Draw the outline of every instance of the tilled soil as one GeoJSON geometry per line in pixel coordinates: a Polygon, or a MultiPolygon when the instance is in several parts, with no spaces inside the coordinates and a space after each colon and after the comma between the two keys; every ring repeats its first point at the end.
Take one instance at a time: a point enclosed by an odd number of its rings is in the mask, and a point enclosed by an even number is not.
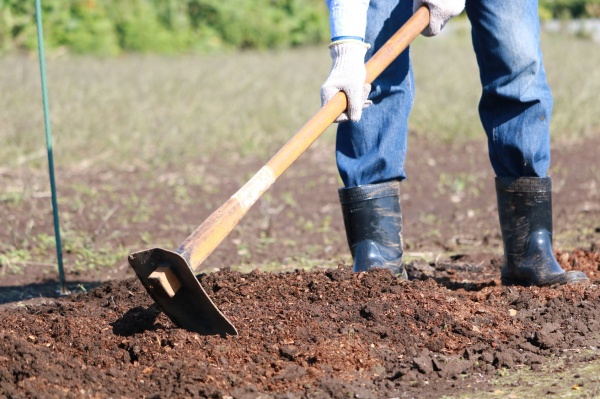
{"type": "Polygon", "coordinates": [[[413,280],[401,281],[383,269],[355,275],[345,264],[329,270],[280,273],[252,272],[244,274],[227,269],[198,277],[208,294],[239,331],[239,336],[202,336],[175,327],[157,308],[137,279],[107,282],[89,292],[51,302],[4,310],[0,338],[0,397],[145,398],[187,397],[194,398],[349,398],[413,397],[434,398],[463,389],[485,389],[485,381],[499,369],[523,367],[538,369],[553,355],[560,356],[571,350],[591,350],[586,360],[599,358],[596,350],[600,345],[600,290],[597,279],[600,262],[600,250],[595,248],[555,254],[565,269],[578,268],[592,277],[590,284],[543,288],[507,287],[499,286],[499,257],[457,257],[446,263],[413,262],[408,268],[413,280]]]}
{"type": "Polygon", "coordinates": [[[406,164],[411,177],[401,184],[405,251],[411,281],[400,281],[384,270],[354,275],[346,264],[349,258],[336,190],[338,183],[331,147],[315,145],[270,190],[203,265],[203,271],[221,270],[198,276],[208,294],[239,331],[238,337],[201,336],[177,328],[158,310],[127,264],[125,253],[112,263],[96,255],[154,246],[173,248],[246,181],[245,172],[258,170],[262,161],[241,159],[231,163],[217,157],[159,170],[144,165],[115,169],[101,167],[58,170],[62,216],[67,226],[65,260],[69,288],[83,293],[57,299],[52,245],[41,245],[39,239],[52,233],[46,174],[26,169],[0,171],[0,182],[7,191],[19,194],[20,201],[3,201],[0,210],[0,255],[23,252],[38,256],[20,263],[0,262],[0,398],[257,398],[363,398],[402,397],[435,398],[454,393],[490,391],[489,380],[505,370],[542,369],[559,358],[580,368],[599,357],[600,192],[598,188],[597,152],[600,134],[580,143],[553,150],[554,248],[563,268],[584,270],[591,279],[588,285],[544,288],[502,287],[499,280],[501,244],[492,174],[483,141],[469,143],[460,149],[412,140],[413,155],[406,164]],[[286,273],[239,272],[256,266],[286,273]],[[312,265],[314,271],[292,271],[312,265]]]}

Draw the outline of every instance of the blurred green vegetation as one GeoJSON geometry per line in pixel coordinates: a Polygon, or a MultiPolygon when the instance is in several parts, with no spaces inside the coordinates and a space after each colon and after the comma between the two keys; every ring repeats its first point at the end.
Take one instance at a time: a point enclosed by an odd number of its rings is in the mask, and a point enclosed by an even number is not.
{"type": "Polygon", "coordinates": [[[600,18],[600,0],[540,0],[539,3],[541,18],[546,19],[556,18],[560,19],[577,18],[600,18]]]}
{"type": "MultiPolygon", "coordinates": [[[[42,7],[46,40],[48,48],[66,50],[71,52],[111,56],[124,52],[167,53],[199,52],[204,53],[218,50],[254,48],[281,48],[327,41],[329,36],[328,15],[324,0],[239,0],[233,1],[209,0],[42,0],[42,7]]],[[[0,53],[18,50],[36,49],[35,0],[0,0],[0,53]]],[[[541,19],[600,17],[600,0],[540,0],[540,15],[541,19]]]]}
{"type": "MultiPolygon", "coordinates": [[[[87,53],[101,55],[115,55],[124,51],[164,53],[201,52],[224,49],[287,47],[324,41],[328,38],[328,13],[323,0],[238,0],[234,1],[204,0],[43,0],[42,5],[44,29],[47,45],[50,49],[63,48],[76,53],[87,53]]],[[[35,0],[0,0],[0,52],[15,50],[28,50],[36,48],[35,0]]]]}

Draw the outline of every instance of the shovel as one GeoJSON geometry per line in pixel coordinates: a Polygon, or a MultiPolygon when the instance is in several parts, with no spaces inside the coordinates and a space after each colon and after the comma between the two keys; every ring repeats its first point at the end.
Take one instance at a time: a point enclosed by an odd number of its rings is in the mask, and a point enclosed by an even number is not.
{"type": "MultiPolygon", "coordinates": [[[[347,100],[344,92],[340,92],[333,97],[239,190],[205,220],[175,251],[159,248],[150,249],[130,254],[128,260],[136,274],[153,299],[176,325],[187,330],[205,335],[237,335],[237,330],[214,304],[200,284],[194,273],[202,263],[227,236],[250,208],[289,166],[299,158],[309,147],[335,120],[347,108],[347,100]]],[[[429,11],[424,5],[410,18],[366,64],[366,83],[372,83],[408,46],[429,24],[429,11]]]]}

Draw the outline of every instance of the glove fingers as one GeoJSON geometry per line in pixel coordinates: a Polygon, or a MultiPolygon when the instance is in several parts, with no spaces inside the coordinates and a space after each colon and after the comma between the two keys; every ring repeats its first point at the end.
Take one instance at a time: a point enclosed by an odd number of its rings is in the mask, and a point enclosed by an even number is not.
{"type": "Polygon", "coordinates": [[[364,99],[362,90],[358,91],[360,92],[355,92],[351,93],[348,97],[348,106],[346,111],[350,120],[357,122],[360,120],[364,103],[364,99]]]}
{"type": "MultiPolygon", "coordinates": [[[[346,94],[348,103],[346,111],[339,116],[334,122],[344,122],[350,120],[357,122],[360,120],[363,109],[367,108],[372,102],[368,100],[364,100],[370,91],[371,85],[365,84],[362,91],[350,91],[346,94]]],[[[334,87],[328,87],[324,86],[321,90],[321,106],[323,106],[334,96],[340,91],[342,91],[334,87]]]]}
{"type": "Polygon", "coordinates": [[[431,37],[439,34],[449,20],[458,15],[464,10],[465,4],[465,0],[415,0],[413,10],[415,11],[424,4],[430,9],[430,25],[421,33],[425,36],[431,37]]]}
{"type": "Polygon", "coordinates": [[[349,118],[346,112],[344,112],[333,122],[338,123],[345,122],[349,121],[349,118]]]}
{"type": "MultiPolygon", "coordinates": [[[[334,96],[339,92],[342,91],[338,89],[333,87],[327,87],[323,86],[321,90],[321,106],[323,106],[334,96]]],[[[336,123],[345,122],[349,120],[349,118],[347,112],[344,112],[338,116],[334,122],[336,123]]]]}
{"type": "Polygon", "coordinates": [[[349,96],[349,103],[347,111],[349,119],[353,121],[358,122],[362,115],[362,111],[372,104],[372,101],[368,100],[368,96],[371,90],[371,85],[366,83],[365,83],[360,91],[356,91],[352,93],[352,100],[349,96]]]}
{"type": "Polygon", "coordinates": [[[334,96],[340,91],[338,88],[331,86],[323,86],[321,89],[321,106],[323,106],[334,96]]]}
{"type": "Polygon", "coordinates": [[[371,84],[365,83],[363,86],[363,94],[364,102],[362,108],[363,110],[369,107],[372,103],[372,101],[367,99],[371,91],[371,84]]]}

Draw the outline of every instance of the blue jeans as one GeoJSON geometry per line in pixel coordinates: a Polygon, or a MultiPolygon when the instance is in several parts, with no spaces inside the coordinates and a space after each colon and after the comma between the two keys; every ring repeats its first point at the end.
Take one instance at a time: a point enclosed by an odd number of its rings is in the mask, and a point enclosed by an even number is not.
{"type": "MultiPolygon", "coordinates": [[[[466,11],[472,26],[472,41],[479,67],[482,92],[479,108],[480,119],[487,135],[490,161],[496,175],[500,177],[545,177],[550,163],[550,142],[549,127],[553,103],[552,95],[547,83],[540,50],[538,4],[537,0],[508,1],[504,0],[466,0],[466,11]]],[[[369,97],[374,104],[365,110],[361,121],[340,123],[337,130],[336,156],[339,173],[346,187],[406,179],[404,167],[407,144],[408,119],[414,97],[414,82],[408,48],[374,83],[369,97]]],[[[366,56],[368,60],[412,15],[412,0],[371,0],[368,15],[366,41],[372,45],[366,56]]]]}

